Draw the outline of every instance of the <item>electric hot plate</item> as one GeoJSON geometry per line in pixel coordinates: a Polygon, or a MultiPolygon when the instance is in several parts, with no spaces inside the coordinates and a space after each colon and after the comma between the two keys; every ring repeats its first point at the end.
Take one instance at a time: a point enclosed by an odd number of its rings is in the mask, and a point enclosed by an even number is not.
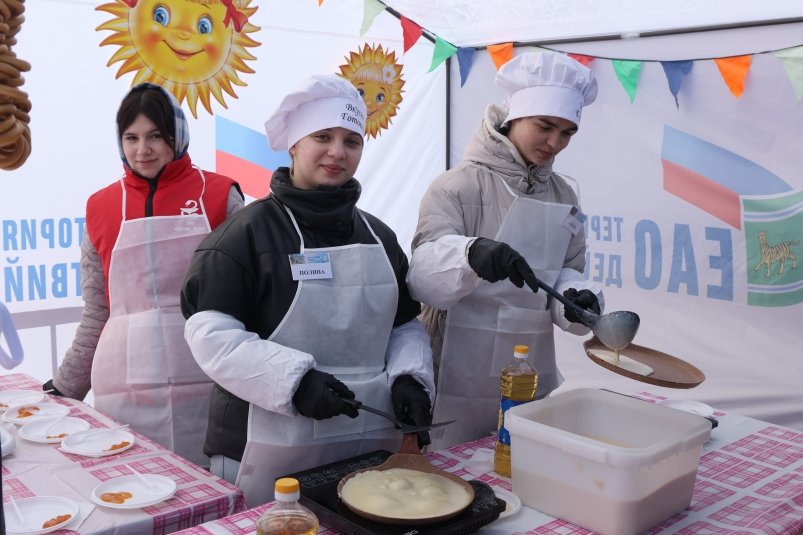
{"type": "Polygon", "coordinates": [[[475,498],[469,507],[459,515],[437,523],[411,526],[384,524],[360,516],[351,511],[338,497],[337,488],[341,479],[356,470],[381,465],[392,453],[384,450],[378,450],[373,452],[304,471],[286,475],[281,477],[292,477],[299,480],[301,497],[300,502],[314,512],[318,517],[319,521],[347,535],[401,535],[410,533],[413,528],[415,533],[422,535],[458,535],[471,533],[496,520],[506,507],[505,501],[495,496],[491,487],[482,482],[474,480],[469,481],[475,491],[475,498]]]}

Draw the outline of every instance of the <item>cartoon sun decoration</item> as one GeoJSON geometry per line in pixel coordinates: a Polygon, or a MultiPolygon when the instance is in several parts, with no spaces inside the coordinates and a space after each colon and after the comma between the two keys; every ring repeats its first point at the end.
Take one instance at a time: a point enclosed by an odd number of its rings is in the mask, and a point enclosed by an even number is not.
{"type": "Polygon", "coordinates": [[[405,83],[401,76],[402,66],[396,63],[395,52],[384,52],[381,45],[372,48],[366,43],[361,51],[351,52],[346,64],[340,66],[340,76],[352,82],[363,97],[367,108],[366,131],[366,137],[377,137],[381,129],[387,129],[391,123],[391,118],[395,116],[399,105],[402,101],[402,88],[405,83]]]}
{"type": "Polygon", "coordinates": [[[245,62],[256,59],[246,48],[261,45],[247,35],[261,29],[248,21],[258,7],[249,7],[252,0],[117,0],[95,8],[115,17],[97,27],[95,31],[108,30],[114,32],[101,42],[100,46],[109,45],[119,46],[106,65],[122,62],[116,74],[116,79],[130,72],[136,72],[131,86],[144,82],[159,84],[172,93],[180,104],[186,99],[193,117],[197,117],[196,105],[199,100],[208,113],[212,114],[210,94],[226,109],[223,92],[238,98],[231,84],[243,87],[247,85],[240,78],[238,73],[255,73],[245,62]]]}

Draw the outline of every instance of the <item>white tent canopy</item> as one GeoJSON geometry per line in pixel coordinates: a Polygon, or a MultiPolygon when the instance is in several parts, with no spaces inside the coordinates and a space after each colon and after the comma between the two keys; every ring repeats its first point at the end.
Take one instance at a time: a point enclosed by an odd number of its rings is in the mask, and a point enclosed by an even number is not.
{"type": "MultiPolygon", "coordinates": [[[[799,326],[803,303],[803,266],[755,270],[761,259],[757,235],[764,230],[770,246],[803,239],[803,175],[803,110],[784,64],[773,52],[803,45],[803,4],[797,0],[762,2],[739,0],[497,0],[386,0],[389,11],[379,14],[362,36],[365,0],[258,0],[251,21],[258,27],[251,68],[224,107],[213,101],[213,110],[190,119],[192,160],[205,169],[220,170],[219,152],[226,147],[225,124],[259,137],[267,114],[300,79],[312,73],[335,72],[364,44],[381,45],[403,65],[404,97],[389,127],[368,142],[357,175],[364,187],[360,205],[391,225],[404,247],[409,247],[417,220],[418,203],[432,179],[460,158],[487,105],[502,100],[493,82],[495,67],[485,45],[516,42],[515,54],[541,46],[595,57],[590,66],[600,84],[599,100],[585,110],[579,133],[556,161],[555,169],[578,180],[583,211],[589,216],[586,275],[604,288],[610,310],[627,309],[639,312],[643,323],[635,342],[686,359],[707,373],[706,382],[688,392],[649,386],[609,373],[587,359],[577,337],[559,336],[557,349],[567,388],[590,386],[697,399],[720,408],[803,429],[802,359],[797,356],[803,340],[799,326]],[[434,46],[426,37],[404,53],[399,14],[421,26],[428,38],[438,37],[458,47],[478,48],[467,80],[463,86],[455,57],[429,72],[434,46]],[[745,54],[752,60],[739,98],[730,91],[713,59],[745,54]],[[632,99],[615,74],[614,60],[644,60],[632,99]],[[681,82],[676,103],[660,61],[692,60],[693,68],[681,82]],[[739,171],[728,177],[717,171],[725,167],[739,171]],[[762,189],[763,180],[778,187],[762,189]]],[[[26,3],[26,19],[14,52],[34,65],[23,88],[31,95],[33,154],[23,168],[0,175],[0,218],[4,264],[0,273],[0,298],[16,321],[27,357],[17,369],[47,380],[71,341],[82,303],[78,283],[79,240],[86,197],[121,174],[113,127],[114,112],[136,73],[115,77],[119,64],[106,66],[115,49],[99,43],[111,34],[95,29],[110,18],[94,8],[111,0],[41,0],[26,3]]],[[[803,261],[803,246],[789,245],[790,251],[803,261]]]]}
{"type": "Polygon", "coordinates": [[[800,21],[803,16],[803,7],[797,0],[782,0],[770,2],[757,2],[749,0],[709,0],[702,2],[695,0],[619,0],[605,1],[583,0],[496,0],[491,2],[470,0],[386,0],[385,4],[424,28],[458,47],[475,46],[509,42],[540,43],[578,41],[592,41],[602,38],[697,31],[701,29],[719,29],[742,26],[754,27],[767,23],[778,23],[784,21],[800,21]]]}

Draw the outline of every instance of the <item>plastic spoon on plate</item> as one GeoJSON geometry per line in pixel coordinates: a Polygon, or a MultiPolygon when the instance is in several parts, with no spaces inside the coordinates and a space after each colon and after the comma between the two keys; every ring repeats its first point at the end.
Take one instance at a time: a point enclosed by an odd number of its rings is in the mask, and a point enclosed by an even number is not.
{"type": "Polygon", "coordinates": [[[129,426],[128,424],[124,424],[119,426],[101,429],[80,434],[73,435],[73,439],[78,442],[84,442],[86,439],[96,435],[104,433],[121,429],[128,428],[129,426]]]}
{"type": "Polygon", "coordinates": [[[154,497],[157,493],[152,486],[150,481],[128,464],[123,465],[134,474],[147,489],[154,497]]]}
{"type": "Polygon", "coordinates": [[[21,512],[13,497],[9,497],[9,500],[19,521],[20,527],[25,531],[29,531],[33,529],[33,526],[29,525],[27,521],[21,512]]]}
{"type": "Polygon", "coordinates": [[[70,414],[66,414],[64,415],[59,417],[46,427],[43,433],[44,436],[47,437],[48,433],[56,424],[60,422],[70,414]]]}

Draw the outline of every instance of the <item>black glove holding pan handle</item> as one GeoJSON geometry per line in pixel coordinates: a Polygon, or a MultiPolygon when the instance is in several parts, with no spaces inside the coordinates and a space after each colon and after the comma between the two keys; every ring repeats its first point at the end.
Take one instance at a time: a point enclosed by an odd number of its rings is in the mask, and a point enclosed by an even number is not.
{"type": "MultiPolygon", "coordinates": [[[[409,375],[400,375],[394,382],[391,389],[391,399],[396,417],[404,423],[416,426],[429,426],[432,422],[432,409],[429,396],[422,384],[409,375]]],[[[431,443],[429,431],[421,431],[417,433],[418,448],[420,449],[431,443]]]]}
{"type": "Polygon", "coordinates": [[[302,378],[292,400],[298,412],[304,416],[318,420],[324,420],[342,414],[355,419],[358,415],[358,409],[345,402],[343,398],[353,400],[356,396],[345,384],[332,375],[312,368],[302,378]]]}
{"type": "Polygon", "coordinates": [[[508,244],[485,238],[477,238],[470,247],[468,253],[468,261],[471,268],[483,279],[493,283],[503,280],[508,279],[515,285],[520,288],[525,284],[534,292],[538,292],[538,279],[524,258],[508,244]]]}

